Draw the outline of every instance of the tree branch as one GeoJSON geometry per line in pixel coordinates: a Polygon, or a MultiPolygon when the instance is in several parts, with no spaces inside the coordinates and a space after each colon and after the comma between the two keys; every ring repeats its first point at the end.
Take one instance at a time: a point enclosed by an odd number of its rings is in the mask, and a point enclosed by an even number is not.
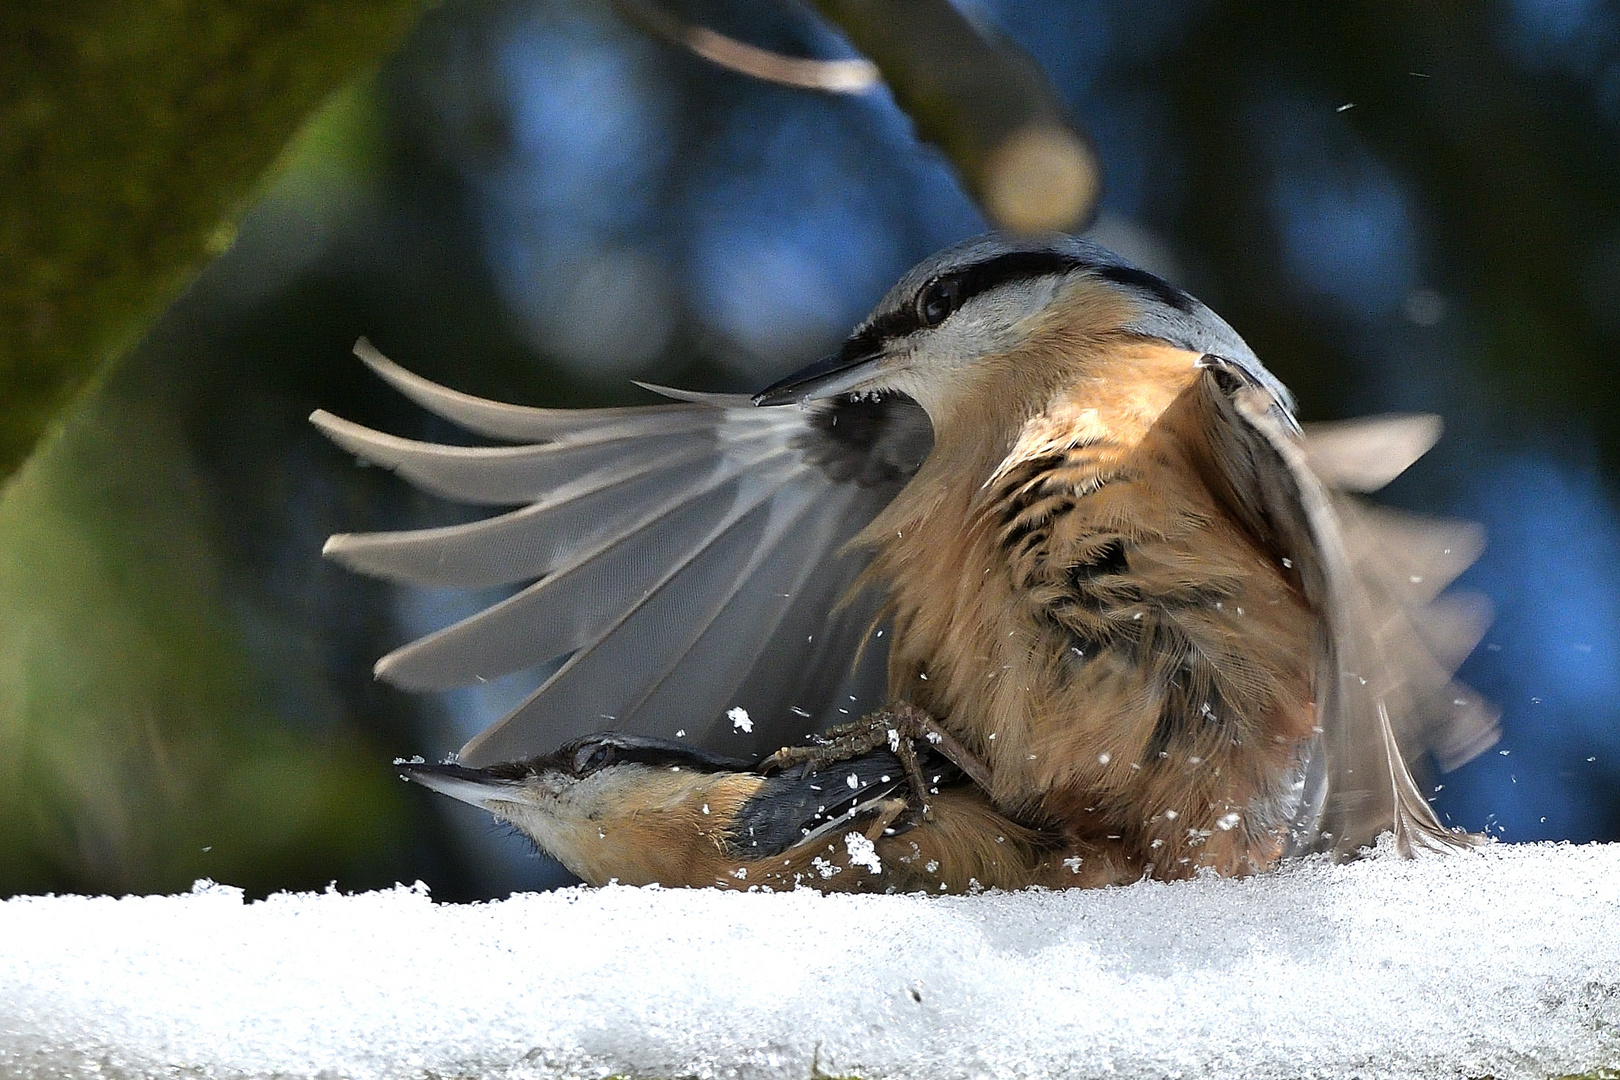
{"type": "Polygon", "coordinates": [[[997,226],[1019,232],[1078,229],[1089,222],[1101,193],[1101,166],[1089,139],[1070,122],[1047,79],[1034,60],[1006,41],[987,37],[974,28],[948,0],[811,0],[815,8],[877,65],[900,107],[915,121],[920,138],[939,146],[959,171],[970,192],[997,226]]]}
{"type": "Polygon", "coordinates": [[[822,60],[789,56],[742,42],[708,28],[685,23],[667,11],[642,0],[613,0],[613,6],[624,18],[651,34],[724,68],[760,80],[803,89],[834,93],[862,93],[881,85],[881,77],[875,65],[867,59],[822,60]]]}

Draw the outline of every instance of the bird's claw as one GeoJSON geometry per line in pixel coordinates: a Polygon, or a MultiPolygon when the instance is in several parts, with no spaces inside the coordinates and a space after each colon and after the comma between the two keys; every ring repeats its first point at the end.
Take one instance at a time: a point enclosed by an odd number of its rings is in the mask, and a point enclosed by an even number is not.
{"type": "Polygon", "coordinates": [[[855,721],[830,728],[812,745],[784,747],[764,760],[759,768],[765,772],[803,764],[813,772],[835,763],[850,760],[886,747],[899,759],[914,801],[920,806],[925,817],[929,816],[928,796],[933,790],[925,781],[914,742],[923,738],[984,789],[989,790],[990,776],[987,768],[946,731],[924,710],[904,700],[877,709],[855,721]]]}

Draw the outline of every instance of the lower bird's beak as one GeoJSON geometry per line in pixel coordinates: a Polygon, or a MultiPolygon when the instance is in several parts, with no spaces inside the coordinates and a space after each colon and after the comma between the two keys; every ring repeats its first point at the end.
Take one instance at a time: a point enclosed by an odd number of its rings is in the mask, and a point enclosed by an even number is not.
{"type": "Polygon", "coordinates": [[[805,403],[829,398],[858,389],[871,378],[884,354],[863,350],[856,353],[846,347],[843,351],[815,362],[773,384],[754,396],[753,403],[759,406],[805,403]]]}
{"type": "Polygon", "coordinates": [[[408,781],[420,783],[430,789],[460,801],[489,811],[491,802],[513,802],[513,789],[520,787],[519,782],[492,776],[485,771],[452,764],[433,764],[410,762],[395,762],[400,776],[408,781]]]}

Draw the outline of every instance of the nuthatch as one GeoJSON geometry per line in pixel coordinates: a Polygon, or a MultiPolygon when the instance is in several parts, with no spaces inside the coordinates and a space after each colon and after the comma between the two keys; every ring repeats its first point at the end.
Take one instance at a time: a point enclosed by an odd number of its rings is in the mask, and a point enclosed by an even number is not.
{"type": "Polygon", "coordinates": [[[1407,759],[1426,750],[1449,769],[1495,740],[1494,713],[1450,677],[1487,622],[1478,605],[1437,595],[1478,553],[1476,528],[1369,508],[1349,493],[1377,490],[1428,449],[1440,431],[1435,417],[1383,417],[1301,432],[1288,393],[1225,322],[1185,292],[1084,240],[988,235],[950,248],[908,272],[836,354],[750,398],[660,391],[679,403],[638,409],[542,410],[472,399],[406,373],[362,342],[356,350],[381,377],[438,415],[511,446],[454,448],[392,438],[317,412],[314,421],[342,446],[450,499],[519,507],[481,522],[416,532],[332,537],[326,553],[358,570],[416,584],[471,586],[532,582],[506,601],[384,657],[378,675],[413,690],[459,685],[568,657],[529,699],[462,749],[469,765],[517,758],[602,726],[667,737],[684,728],[696,742],[751,760],[817,730],[838,729],[818,764],[871,751],[884,732],[856,719],[884,704],[913,704],[958,741],[997,813],[1063,839],[1062,857],[1113,870],[1084,882],[1265,870],[1286,854],[1326,850],[1346,857],[1392,828],[1403,850],[1468,843],[1440,825],[1408,772],[1407,759]]]}
{"type": "Polygon", "coordinates": [[[476,769],[454,764],[397,763],[403,777],[487,811],[510,824],[587,883],[782,890],[806,885],[826,892],[967,891],[976,887],[1017,889],[1033,884],[1064,884],[1084,869],[1075,864],[1063,865],[1058,842],[1002,818],[979,787],[954,783],[938,767],[926,770],[934,788],[926,820],[907,799],[899,758],[880,750],[814,773],[802,764],[767,777],[738,762],[681,743],[618,733],[603,733],[580,738],[547,755],[476,769]]]}

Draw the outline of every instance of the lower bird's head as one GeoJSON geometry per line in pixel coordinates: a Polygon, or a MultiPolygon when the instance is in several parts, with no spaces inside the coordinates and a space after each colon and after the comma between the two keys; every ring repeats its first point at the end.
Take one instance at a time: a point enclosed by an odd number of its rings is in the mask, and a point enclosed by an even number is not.
{"type": "Polygon", "coordinates": [[[721,813],[739,795],[727,789],[759,783],[743,762],[718,756],[684,744],[617,733],[601,733],[574,740],[549,754],[475,769],[451,763],[395,762],[401,777],[480,808],[511,825],[581,878],[595,885],[615,878],[626,883],[672,882],[670,868],[660,863],[672,849],[661,833],[687,826],[719,832],[727,818],[721,813]]]}
{"type": "Polygon", "coordinates": [[[902,277],[836,353],[772,385],[754,398],[757,405],[802,403],[849,394],[900,392],[917,400],[938,427],[961,395],[1018,393],[1020,385],[1040,388],[1042,359],[1073,351],[1073,343],[1150,339],[1198,354],[1213,353],[1254,371],[1286,402],[1286,391],[1270,377],[1235,331],[1203,304],[1176,287],[1100,246],[1063,234],[1020,238],[993,233],[953,246],[926,260],[902,277]]]}

